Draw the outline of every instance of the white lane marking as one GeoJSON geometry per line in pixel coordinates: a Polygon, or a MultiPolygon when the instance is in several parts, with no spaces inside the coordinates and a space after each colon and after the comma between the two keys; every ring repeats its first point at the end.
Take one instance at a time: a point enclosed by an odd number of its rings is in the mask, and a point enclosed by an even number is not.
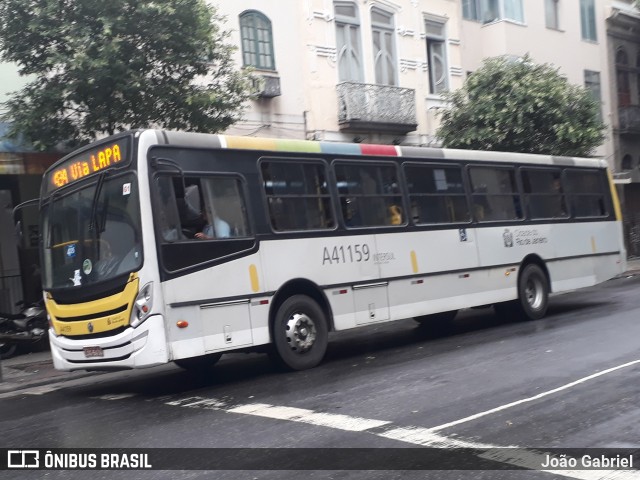
{"type": "Polygon", "coordinates": [[[112,401],[119,400],[136,396],[138,394],[132,393],[124,393],[120,394],[109,394],[98,396],[90,397],[93,399],[112,401]]]}
{"type": "Polygon", "coordinates": [[[516,401],[457,420],[431,428],[429,429],[433,432],[439,431],[495,413],[526,403],[534,401],[545,397],[568,389],[607,374],[627,367],[635,365],[640,363],[640,359],[617,366],[602,371],[582,378],[548,391],[523,399],[516,401]]]}
{"type": "Polygon", "coordinates": [[[50,385],[46,385],[38,387],[22,391],[18,391],[17,394],[36,395],[43,395],[57,390],[61,388],[60,386],[50,385]]]}
{"type": "Polygon", "coordinates": [[[289,407],[279,406],[275,406],[264,404],[251,404],[247,405],[242,405],[226,410],[231,413],[239,413],[276,419],[292,421],[337,429],[349,431],[360,432],[390,424],[390,422],[349,416],[340,414],[324,413],[316,412],[311,410],[289,407]]]}
{"type": "Polygon", "coordinates": [[[539,450],[522,448],[515,446],[508,447],[476,442],[435,433],[433,429],[412,426],[396,427],[388,421],[317,412],[312,410],[258,403],[252,404],[232,404],[220,399],[195,396],[170,400],[171,396],[158,399],[167,405],[199,409],[212,409],[230,413],[250,415],[327,427],[340,430],[364,432],[381,437],[419,446],[446,449],[471,449],[479,451],[478,457],[517,467],[554,474],[560,476],[582,480],[640,480],[640,471],[628,470],[544,470],[541,466],[547,459],[547,453],[539,450]]]}

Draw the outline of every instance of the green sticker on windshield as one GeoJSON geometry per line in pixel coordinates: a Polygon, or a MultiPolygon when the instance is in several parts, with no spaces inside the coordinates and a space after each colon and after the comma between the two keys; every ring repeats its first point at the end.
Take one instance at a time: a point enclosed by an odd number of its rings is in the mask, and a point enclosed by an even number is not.
{"type": "Polygon", "coordinates": [[[91,273],[92,269],[92,263],[90,259],[85,259],[83,262],[83,273],[84,271],[85,275],[89,275],[91,273]]]}

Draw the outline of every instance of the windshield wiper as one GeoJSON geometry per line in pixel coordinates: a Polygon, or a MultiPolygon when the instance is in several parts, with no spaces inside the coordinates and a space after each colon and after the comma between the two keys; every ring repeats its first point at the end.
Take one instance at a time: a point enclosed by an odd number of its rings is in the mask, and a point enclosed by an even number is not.
{"type": "MultiPolygon", "coordinates": [[[[96,187],[92,201],[91,208],[90,222],[88,228],[90,235],[94,248],[99,249],[99,240],[98,236],[100,232],[99,232],[97,216],[97,206],[99,197],[103,186],[104,180],[108,172],[108,170],[100,173],[97,180],[96,187]]],[[[98,249],[96,257],[99,257],[100,253],[98,249]]],[[[84,245],[82,245],[82,249],[84,250],[84,245]]]]}

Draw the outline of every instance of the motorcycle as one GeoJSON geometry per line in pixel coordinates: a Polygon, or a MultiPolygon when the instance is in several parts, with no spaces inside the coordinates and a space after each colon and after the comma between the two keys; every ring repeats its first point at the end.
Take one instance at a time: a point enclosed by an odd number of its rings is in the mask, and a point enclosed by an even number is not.
{"type": "MultiPolygon", "coordinates": [[[[4,313],[0,312],[0,359],[5,359],[14,356],[18,350],[18,347],[25,345],[30,345],[32,349],[35,347],[42,348],[46,343],[48,346],[48,332],[49,326],[43,300],[39,300],[38,302],[24,307],[20,313],[16,314],[4,313]]],[[[20,301],[17,305],[22,304],[20,301]]]]}

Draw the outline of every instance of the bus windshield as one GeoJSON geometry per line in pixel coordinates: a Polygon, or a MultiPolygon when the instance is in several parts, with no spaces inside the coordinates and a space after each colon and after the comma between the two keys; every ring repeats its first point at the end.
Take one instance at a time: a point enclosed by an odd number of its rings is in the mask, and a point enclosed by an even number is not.
{"type": "Polygon", "coordinates": [[[103,172],[91,183],[65,194],[51,196],[51,200],[42,208],[43,242],[43,288],[48,289],[63,289],[98,283],[139,269],[142,263],[142,253],[140,209],[136,177],[132,172],[109,177],[109,172],[103,172]]]}

